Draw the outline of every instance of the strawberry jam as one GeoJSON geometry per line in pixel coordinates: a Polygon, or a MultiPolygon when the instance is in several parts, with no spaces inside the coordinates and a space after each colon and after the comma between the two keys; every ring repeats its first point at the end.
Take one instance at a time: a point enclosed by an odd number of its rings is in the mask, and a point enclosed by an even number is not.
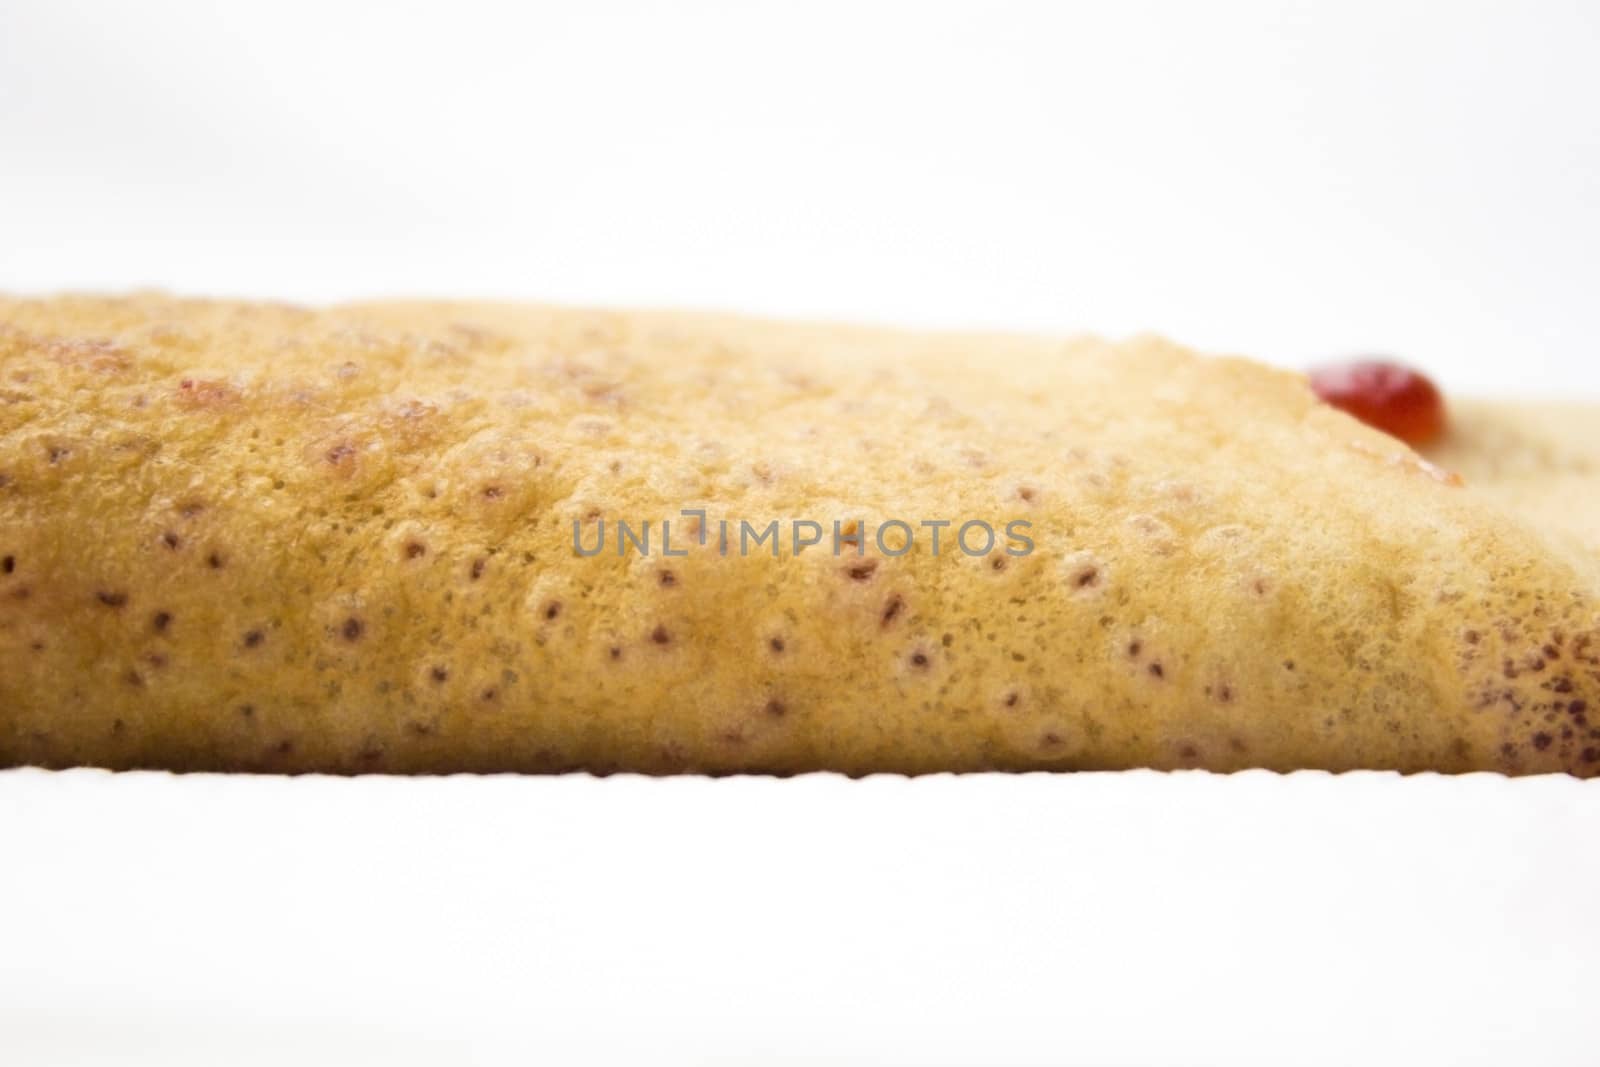
{"type": "Polygon", "coordinates": [[[1445,417],[1442,397],[1436,386],[1421,373],[1393,362],[1374,360],[1364,360],[1318,367],[1309,374],[1312,390],[1324,401],[1369,425],[1414,446],[1422,446],[1436,439],[1443,430],[1445,417]]]}

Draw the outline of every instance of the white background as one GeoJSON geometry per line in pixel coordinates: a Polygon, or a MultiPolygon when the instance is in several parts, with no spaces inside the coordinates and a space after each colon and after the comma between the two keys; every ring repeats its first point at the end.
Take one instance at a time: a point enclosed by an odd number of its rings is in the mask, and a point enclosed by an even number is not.
{"type": "Polygon", "coordinates": [[[1568,362],[1594,356],[1600,331],[1600,119],[1600,8],[1593,3],[1409,3],[705,4],[258,3],[9,2],[0,8],[0,287],[28,290],[149,284],[195,292],[322,300],[398,293],[707,306],[899,321],[1123,333],[1153,328],[1200,347],[1293,362],[1363,350],[1393,351],[1438,371],[1449,386],[1566,390],[1568,362]]]}
{"type": "MultiPolygon", "coordinates": [[[[18,3],[0,5],[0,289],[148,287],[314,301],[413,294],[700,306],[903,322],[1125,333],[1147,329],[1292,365],[1358,351],[1390,351],[1430,368],[1450,392],[1599,393],[1600,4],[876,4],[18,3]]],[[[1342,1063],[1594,1062],[1600,950],[1600,791],[1565,779],[1155,775],[900,780],[290,780],[0,773],[0,1062],[561,1062],[1342,1063]]]]}

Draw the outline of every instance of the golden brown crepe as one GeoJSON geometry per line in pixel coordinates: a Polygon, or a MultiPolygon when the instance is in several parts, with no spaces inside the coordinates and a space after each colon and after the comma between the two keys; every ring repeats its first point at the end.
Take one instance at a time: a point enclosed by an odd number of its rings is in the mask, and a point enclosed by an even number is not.
{"type": "MultiPolygon", "coordinates": [[[[1167,342],[920,333],[682,314],[416,302],[317,309],[142,297],[0,300],[0,763],[301,771],[930,771],[1152,767],[1599,771],[1600,564],[1575,535],[1520,512],[1513,490],[1458,485],[1403,445],[1316,401],[1300,376],[1233,359],[1203,359],[1167,342]],[[781,523],[779,554],[719,550],[721,522],[781,523]],[[798,519],[865,535],[865,553],[824,543],[793,552],[798,519]],[[1003,534],[990,552],[951,551],[957,527],[976,520],[1003,534]],[[655,526],[650,553],[614,550],[617,520],[655,526]],[[880,552],[875,531],[897,518],[914,534],[906,555],[880,552]],[[950,521],[936,556],[923,522],[950,521]],[[675,556],[661,553],[661,521],[672,520],[675,556]],[[1031,553],[1003,533],[1024,522],[1031,553]]],[[[1446,444],[1440,458],[1476,467],[1475,447],[1446,444]]]]}

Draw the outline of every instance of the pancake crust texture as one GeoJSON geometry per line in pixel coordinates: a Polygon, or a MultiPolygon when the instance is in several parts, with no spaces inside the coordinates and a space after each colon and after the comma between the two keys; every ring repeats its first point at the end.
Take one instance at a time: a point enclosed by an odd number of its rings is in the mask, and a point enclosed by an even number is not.
{"type": "Polygon", "coordinates": [[[1600,773],[1600,562],[1573,532],[1520,513],[1511,496],[1454,480],[1398,442],[1316,401],[1301,376],[1236,359],[1203,358],[1155,337],[1125,343],[766,322],[727,316],[445,303],[378,304],[320,309],[140,296],[0,300],[0,764],[274,771],[908,772],[1155,767],[1600,773]],[[619,535],[618,522],[651,530],[648,549],[619,535]],[[742,525],[778,534],[745,550],[742,525]]]}

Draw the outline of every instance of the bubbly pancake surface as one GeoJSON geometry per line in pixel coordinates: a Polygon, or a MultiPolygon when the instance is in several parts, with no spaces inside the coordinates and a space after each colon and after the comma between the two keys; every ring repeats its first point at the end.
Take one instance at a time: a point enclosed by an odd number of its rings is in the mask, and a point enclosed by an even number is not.
{"type": "Polygon", "coordinates": [[[1313,398],[1301,377],[1239,360],[1201,358],[1167,342],[920,333],[684,314],[421,302],[311,309],[139,296],[0,301],[0,763],[304,771],[908,771],[1204,766],[1600,772],[1600,728],[1588,722],[1600,690],[1596,560],[1313,398]],[[1031,553],[952,551],[956,526],[1027,522],[1031,553]],[[793,521],[865,523],[867,550],[790,547],[793,521]],[[719,552],[721,521],[781,524],[780,551],[719,552]],[[705,511],[708,538],[680,558],[659,551],[663,519],[685,547],[686,510],[705,511]],[[655,526],[652,552],[615,552],[617,520],[655,526]],[[905,555],[881,552],[871,531],[896,518],[917,531],[905,555]],[[937,556],[922,523],[950,521],[937,556]]]}

